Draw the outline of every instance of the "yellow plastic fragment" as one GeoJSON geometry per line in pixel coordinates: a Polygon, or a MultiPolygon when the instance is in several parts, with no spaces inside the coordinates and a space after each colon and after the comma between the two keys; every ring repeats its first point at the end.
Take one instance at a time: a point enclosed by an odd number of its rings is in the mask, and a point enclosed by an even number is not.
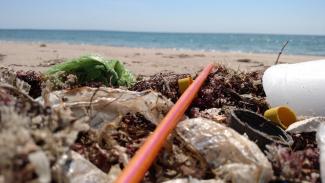
{"type": "Polygon", "coordinates": [[[182,95],[186,89],[193,83],[193,80],[191,76],[181,79],[178,80],[179,91],[182,95]]]}
{"type": "Polygon", "coordinates": [[[293,110],[287,106],[278,106],[265,111],[264,116],[266,118],[270,120],[276,124],[280,126],[284,129],[287,129],[288,127],[288,126],[297,121],[297,118],[295,113],[294,110],[293,110]]]}

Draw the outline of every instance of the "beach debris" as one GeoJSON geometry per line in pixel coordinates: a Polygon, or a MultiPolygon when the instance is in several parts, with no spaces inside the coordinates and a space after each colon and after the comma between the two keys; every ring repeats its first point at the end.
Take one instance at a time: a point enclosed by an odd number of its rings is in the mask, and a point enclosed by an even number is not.
{"type": "Polygon", "coordinates": [[[18,78],[15,72],[11,69],[4,67],[0,67],[0,84],[10,85],[11,86],[18,89],[19,90],[25,93],[28,93],[30,89],[31,86],[27,83],[18,78]]]}
{"type": "Polygon", "coordinates": [[[70,147],[77,137],[78,133],[89,128],[85,118],[74,118],[69,111],[69,109],[63,107],[55,110],[41,105],[32,98],[23,90],[8,84],[2,84],[0,87],[0,157],[0,173],[1,179],[5,182],[30,182],[34,181],[41,182],[61,182],[65,177],[60,173],[64,172],[64,163],[69,162],[69,157],[70,147]],[[60,159],[63,157],[68,157],[64,160],[60,159]]]}
{"type": "Polygon", "coordinates": [[[113,179],[112,179],[106,174],[99,169],[90,162],[88,160],[84,159],[84,157],[77,153],[73,151],[71,153],[71,163],[68,165],[66,173],[68,178],[69,182],[74,183],[103,183],[112,182],[115,180],[113,179]]]}
{"type": "MultiPolygon", "coordinates": [[[[198,152],[177,136],[172,135],[166,142],[164,147],[158,155],[155,161],[149,169],[144,179],[150,182],[160,182],[172,179],[179,177],[186,177],[190,176],[202,179],[209,175],[209,170],[205,160],[198,152]]],[[[137,115],[129,115],[125,116],[118,130],[121,133],[127,135],[130,139],[125,138],[121,139],[116,139],[121,146],[125,147],[129,158],[131,158],[143,143],[148,135],[154,130],[156,126],[152,126],[152,124],[145,120],[141,116],[137,115]],[[151,128],[143,128],[148,125],[151,128]]]]}
{"type": "Polygon", "coordinates": [[[222,113],[222,109],[220,108],[212,108],[201,111],[200,112],[199,108],[192,108],[191,113],[191,118],[196,118],[200,117],[212,120],[222,124],[228,125],[227,119],[226,115],[222,113]]]}
{"type": "Polygon", "coordinates": [[[180,122],[176,128],[176,132],[184,141],[188,143],[200,153],[205,159],[217,179],[220,178],[227,182],[266,182],[271,180],[273,173],[271,165],[265,156],[255,143],[249,140],[235,131],[229,128],[210,120],[202,118],[195,118],[186,120],[180,122]]]}
{"type": "Polygon", "coordinates": [[[30,85],[30,89],[28,94],[32,97],[35,98],[41,96],[42,90],[42,83],[44,79],[41,73],[29,70],[30,71],[23,71],[21,70],[16,72],[16,77],[24,81],[30,85]]]}
{"type": "Polygon", "coordinates": [[[257,72],[243,73],[245,72],[238,72],[227,68],[221,65],[215,65],[214,70],[210,74],[204,85],[201,88],[197,98],[192,102],[192,107],[196,107],[202,110],[213,108],[221,108],[225,106],[234,106],[238,108],[242,108],[251,110],[258,113],[263,114],[265,110],[269,108],[267,103],[265,99],[265,93],[264,93],[261,81],[261,73],[257,72]]]}
{"type": "Polygon", "coordinates": [[[41,106],[36,107],[32,105],[25,104],[24,108],[18,103],[21,103],[13,98],[12,102],[6,105],[0,106],[0,112],[1,116],[0,121],[0,173],[3,178],[4,182],[27,182],[36,180],[39,182],[61,182],[66,177],[61,173],[65,171],[65,163],[69,162],[69,148],[75,140],[79,131],[86,130],[87,126],[84,119],[76,119],[71,116],[67,109],[53,110],[50,112],[46,109],[40,110],[41,106]],[[60,158],[67,157],[64,159],[60,158]]]}
{"type": "Polygon", "coordinates": [[[324,121],[324,117],[311,117],[304,120],[296,122],[290,125],[286,130],[291,136],[293,140],[293,144],[289,147],[285,147],[280,145],[273,144],[266,147],[267,149],[266,153],[269,160],[271,161],[275,175],[275,180],[287,181],[296,182],[320,182],[320,177],[319,173],[320,169],[320,163],[319,159],[320,153],[321,143],[316,141],[316,133],[320,126],[324,121]]]}
{"type": "Polygon", "coordinates": [[[189,177],[187,178],[182,178],[166,181],[162,183],[224,183],[224,181],[222,180],[211,179],[207,180],[199,180],[195,178],[189,177]]]}
{"type": "MultiPolygon", "coordinates": [[[[119,164],[126,166],[127,162],[141,145],[149,134],[154,130],[156,126],[169,110],[173,103],[169,100],[160,94],[152,91],[147,91],[139,92],[110,88],[94,88],[84,87],[78,89],[55,91],[49,94],[49,103],[54,109],[59,108],[63,105],[71,109],[74,116],[81,117],[88,117],[91,129],[86,132],[79,133],[78,138],[71,148],[82,155],[100,169],[104,172],[109,172],[114,165],[119,164]]],[[[168,171],[163,168],[162,165],[155,165],[153,173],[148,174],[146,179],[154,180],[161,179],[168,180],[167,176],[179,176],[179,171],[176,171],[178,166],[174,166],[172,170],[168,171]]],[[[173,159],[175,155],[166,150],[163,157],[156,163],[165,162],[166,158],[173,159]]],[[[198,171],[189,171],[193,174],[198,171]]],[[[42,104],[45,101],[40,100],[42,104]]],[[[192,167],[197,164],[191,164],[192,167]]]]}
{"type": "Polygon", "coordinates": [[[188,78],[179,79],[178,82],[179,89],[179,93],[183,94],[185,91],[189,86],[190,85],[194,82],[193,81],[192,77],[186,77],[188,78]]]}
{"type": "Polygon", "coordinates": [[[69,80],[68,75],[74,75],[77,80],[75,83],[71,83],[71,85],[85,86],[89,83],[99,83],[106,86],[124,86],[129,87],[133,85],[135,81],[135,78],[132,73],[125,69],[123,65],[120,61],[116,60],[108,60],[103,58],[99,56],[89,55],[91,56],[83,56],[75,59],[69,60],[63,63],[58,64],[51,67],[48,70],[45,74],[47,75],[54,85],[54,88],[58,89],[62,88],[63,83],[67,80],[69,80]]]}
{"type": "Polygon", "coordinates": [[[229,120],[229,126],[241,134],[246,134],[250,140],[254,141],[262,150],[265,150],[265,145],[275,143],[285,146],[290,146],[293,142],[291,136],[289,135],[279,127],[275,125],[270,121],[266,119],[262,116],[250,111],[246,110],[237,109],[232,111],[229,120]]]}
{"type": "Polygon", "coordinates": [[[128,182],[131,180],[135,182],[141,181],[145,175],[147,171],[153,163],[173,130],[174,130],[178,123],[184,116],[185,112],[190,105],[192,101],[195,97],[200,88],[203,84],[211,71],[213,67],[213,64],[208,64],[200,73],[195,80],[184,93],[157,126],[156,130],[149,136],[134,156],[123,170],[121,174],[115,182],[128,182]]]}
{"type": "MultiPolygon", "coordinates": [[[[1,66],[0,71],[0,182],[113,182],[123,169],[173,105],[180,96],[178,80],[189,77],[189,74],[160,73],[140,80],[129,90],[105,87],[102,81],[81,82],[77,74],[68,74],[64,71],[59,71],[51,76],[33,71],[14,71],[1,66]],[[57,75],[61,84],[53,87],[53,79],[57,75]],[[65,89],[54,92],[50,89],[65,89]]],[[[210,75],[186,114],[190,119],[184,116],[185,121],[180,123],[177,128],[168,138],[153,164],[145,175],[143,182],[200,182],[204,183],[232,181],[246,181],[253,182],[270,180],[274,181],[309,182],[320,182],[320,168],[324,161],[322,156],[323,140],[321,127],[324,121],[323,117],[308,117],[289,126],[285,136],[271,135],[273,140],[278,141],[293,139],[292,145],[270,142],[264,149],[268,162],[256,145],[260,143],[252,139],[246,126],[242,136],[229,127],[232,111],[242,108],[250,110],[255,115],[262,114],[269,108],[265,100],[265,96],[261,82],[261,72],[244,73],[232,70],[220,65],[215,65],[214,70],[210,75]],[[270,168],[271,164],[274,172],[270,168]]],[[[263,126],[257,126],[254,130],[263,131],[263,126]]],[[[248,121],[259,121],[254,119],[250,116],[248,121]]]]}
{"type": "MultiPolygon", "coordinates": [[[[92,129],[87,132],[80,133],[77,140],[72,148],[104,172],[112,172],[117,164],[122,168],[126,166],[131,157],[132,157],[148,136],[156,127],[156,125],[146,119],[140,114],[131,114],[131,113],[124,116],[121,120],[117,120],[104,126],[100,130],[92,129]]],[[[176,136],[172,135],[166,142],[164,147],[158,155],[156,160],[151,167],[150,167],[143,180],[145,182],[161,182],[174,179],[178,177],[186,177],[190,176],[202,179],[209,175],[209,169],[203,157],[194,149],[176,136]]]]}
{"type": "Polygon", "coordinates": [[[287,129],[289,125],[290,125],[296,122],[297,121],[297,117],[294,110],[292,109],[288,106],[278,106],[269,109],[264,113],[264,117],[275,123],[277,125],[284,129],[287,129]]]}
{"type": "Polygon", "coordinates": [[[177,101],[181,94],[179,90],[178,80],[186,78],[192,76],[189,74],[185,74],[165,73],[160,73],[149,77],[149,78],[141,80],[135,83],[133,87],[130,88],[130,90],[138,91],[142,91],[150,89],[159,92],[168,98],[170,98],[173,102],[177,101]]]}
{"type": "MultiPolygon", "coordinates": [[[[55,91],[49,94],[49,99],[48,104],[54,108],[60,108],[62,103],[66,106],[70,108],[75,116],[80,118],[86,116],[90,117],[90,126],[93,128],[100,128],[104,123],[112,121],[118,117],[126,115],[128,113],[140,113],[148,120],[157,125],[169,110],[173,104],[170,100],[158,93],[151,91],[138,92],[126,90],[102,87],[98,88],[82,87],[77,89],[55,91]]],[[[38,99],[42,103],[46,102],[41,98],[38,99]]]]}
{"type": "Polygon", "coordinates": [[[287,132],[291,133],[295,133],[312,132],[316,132],[321,124],[325,124],[325,117],[311,117],[301,121],[298,121],[290,125],[286,130],[287,132]]]}
{"type": "Polygon", "coordinates": [[[46,155],[44,151],[38,151],[28,154],[28,159],[33,166],[34,164],[35,171],[38,177],[38,181],[41,183],[49,183],[51,180],[51,175],[50,164],[49,160],[46,155]]]}
{"type": "Polygon", "coordinates": [[[71,149],[83,156],[86,160],[90,162],[99,169],[103,172],[108,173],[112,165],[113,165],[118,162],[118,157],[116,153],[113,149],[113,148],[108,149],[104,149],[99,143],[100,143],[100,134],[97,130],[90,129],[87,131],[79,133],[77,138],[73,145],[72,144],[71,149]]]}
{"type": "Polygon", "coordinates": [[[291,148],[273,144],[266,147],[268,150],[266,152],[268,158],[272,165],[274,172],[274,176],[275,176],[273,180],[278,181],[301,182],[321,182],[320,179],[319,166],[320,168],[319,155],[319,149],[317,145],[315,132],[308,133],[303,133],[291,135],[294,141],[294,143],[291,148]]]}
{"type": "MultiPolygon", "coordinates": [[[[248,109],[263,114],[269,107],[265,99],[265,94],[263,90],[261,79],[263,73],[257,72],[251,72],[247,73],[235,71],[224,66],[217,64],[209,75],[209,77],[201,88],[196,99],[193,102],[190,108],[197,108],[201,110],[212,108],[221,108],[227,106],[233,106],[248,109]]],[[[160,73],[139,81],[132,87],[129,89],[139,91],[150,89],[161,93],[174,102],[177,101],[181,94],[179,91],[178,80],[190,77],[189,74],[160,73]]],[[[192,109],[187,110],[191,111],[192,109]]]]}
{"type": "Polygon", "coordinates": [[[263,78],[263,87],[265,92],[267,96],[266,98],[272,107],[280,106],[284,104],[289,106],[294,109],[297,114],[305,116],[325,116],[325,102],[323,102],[322,97],[325,92],[325,88],[323,84],[321,84],[325,82],[325,72],[322,70],[325,66],[325,59],[320,60],[316,60],[291,64],[280,64],[269,67],[264,73],[263,78]]]}
{"type": "Polygon", "coordinates": [[[289,40],[287,40],[282,47],[279,53],[278,52],[278,56],[274,64],[274,65],[278,64],[279,60],[280,57],[284,49],[287,45],[289,42],[289,40]]]}

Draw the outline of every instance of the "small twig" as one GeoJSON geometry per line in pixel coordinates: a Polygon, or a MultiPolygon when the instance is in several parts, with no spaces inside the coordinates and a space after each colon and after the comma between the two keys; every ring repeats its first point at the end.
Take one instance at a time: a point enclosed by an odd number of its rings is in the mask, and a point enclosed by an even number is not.
{"type": "Polygon", "coordinates": [[[91,108],[92,110],[92,103],[95,96],[100,89],[101,88],[97,88],[93,94],[90,99],[90,102],[88,108],[89,111],[88,112],[90,115],[91,117],[92,112],[91,108]]]}
{"type": "Polygon", "coordinates": [[[274,65],[278,64],[279,59],[284,49],[287,45],[289,42],[288,40],[287,40],[280,51],[276,60],[276,61],[274,65]]]}

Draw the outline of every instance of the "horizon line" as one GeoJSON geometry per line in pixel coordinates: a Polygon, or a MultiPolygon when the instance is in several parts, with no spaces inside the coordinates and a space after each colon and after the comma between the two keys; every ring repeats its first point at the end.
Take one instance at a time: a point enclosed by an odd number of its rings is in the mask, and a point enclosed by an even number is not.
{"type": "Polygon", "coordinates": [[[255,34],[256,35],[279,35],[298,36],[325,36],[325,32],[324,34],[310,34],[282,33],[263,33],[249,32],[251,33],[245,32],[193,32],[173,31],[153,31],[127,30],[122,30],[102,29],[72,29],[54,28],[56,29],[48,28],[0,28],[0,30],[20,30],[25,31],[23,30],[30,31],[88,31],[107,32],[115,32],[134,33],[142,33],[161,34],[234,34],[251,35],[255,34]]]}

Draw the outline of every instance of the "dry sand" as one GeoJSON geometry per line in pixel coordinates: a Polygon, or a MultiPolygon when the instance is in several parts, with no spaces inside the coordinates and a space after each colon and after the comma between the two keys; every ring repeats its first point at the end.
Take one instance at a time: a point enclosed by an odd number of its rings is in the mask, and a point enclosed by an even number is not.
{"type": "MultiPolygon", "coordinates": [[[[278,53],[272,54],[241,53],[231,52],[219,52],[197,51],[184,50],[164,49],[133,48],[89,45],[84,45],[57,43],[47,43],[43,44],[37,43],[7,42],[0,42],[0,65],[14,68],[16,70],[31,70],[44,71],[51,65],[64,61],[62,60],[78,57],[82,55],[95,54],[111,59],[118,59],[124,63],[129,70],[136,74],[148,75],[160,72],[171,71],[179,73],[189,73],[193,74],[201,69],[209,63],[220,63],[232,68],[248,71],[262,69],[274,64],[278,53]]],[[[324,59],[325,57],[293,55],[287,55],[283,54],[280,58],[280,63],[292,63],[320,59],[324,59]]]]}

